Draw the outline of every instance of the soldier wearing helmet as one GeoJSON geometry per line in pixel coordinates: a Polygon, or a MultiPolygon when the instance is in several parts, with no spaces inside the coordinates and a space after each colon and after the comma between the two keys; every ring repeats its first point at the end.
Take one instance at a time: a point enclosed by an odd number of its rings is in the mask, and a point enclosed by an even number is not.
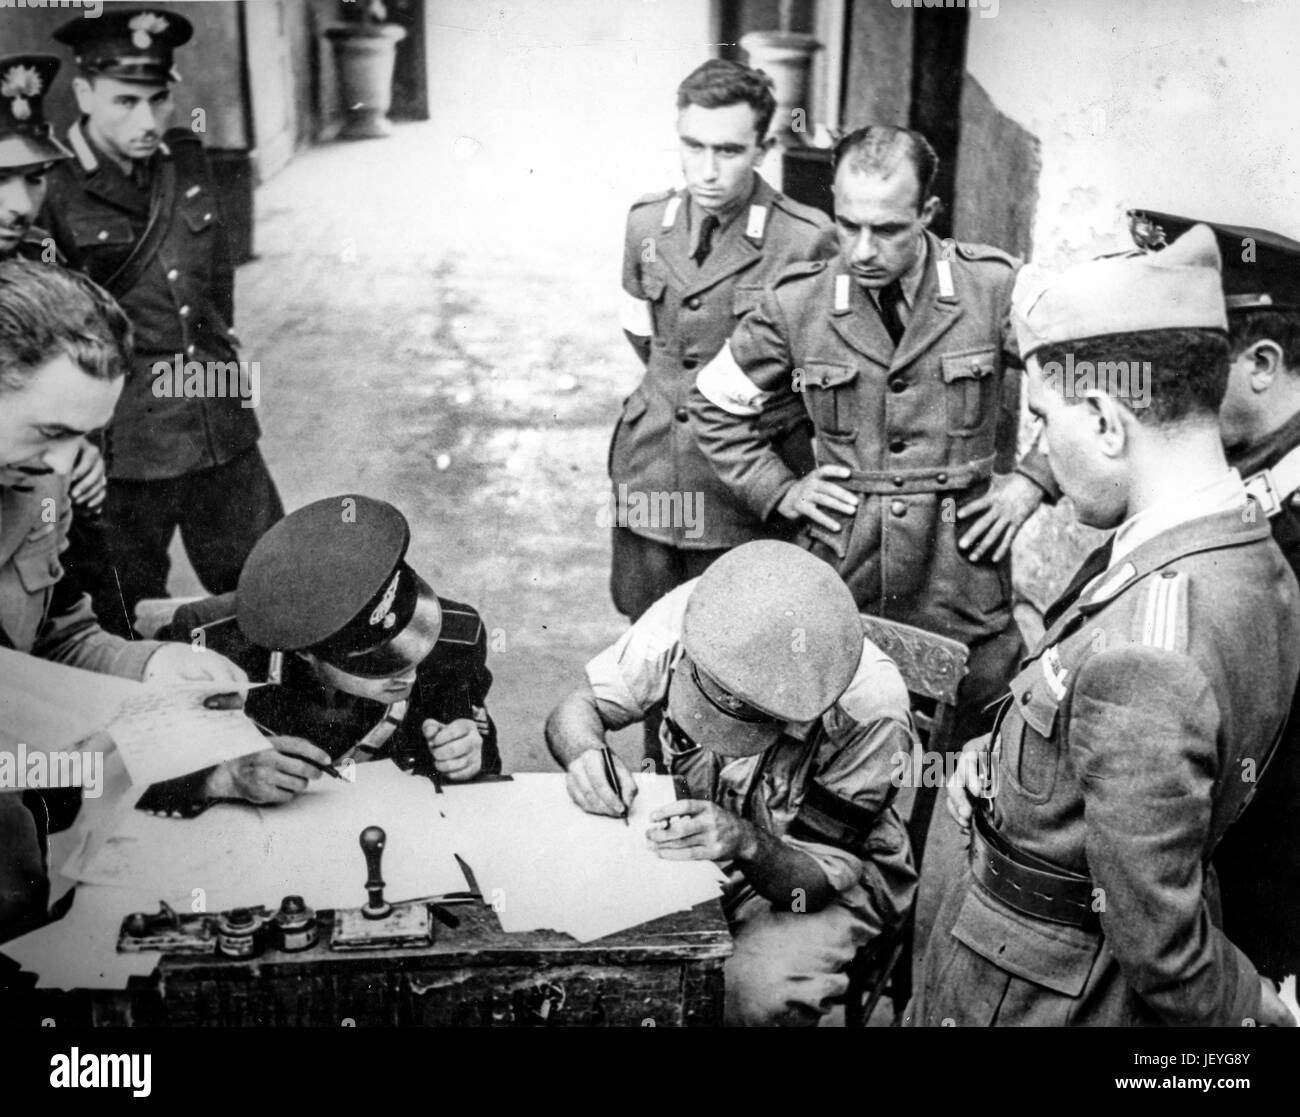
{"type": "Polygon", "coordinates": [[[623,815],[633,804],[637,783],[619,760],[614,762],[623,794],[613,792],[601,756],[606,733],[643,720],[650,709],[667,702],[660,734],[664,757],[686,796],[649,814],[646,837],[657,854],[667,860],[713,859],[728,875],[724,901],[736,948],[726,967],[726,1020],[733,1025],[815,1024],[848,985],[844,970],[860,946],[899,923],[911,903],[916,880],[906,833],[893,804],[899,756],[910,757],[913,741],[906,688],[893,662],[865,638],[852,595],[828,565],[789,543],[757,540],[729,551],[704,574],[661,597],[618,641],[587,664],[585,681],[552,712],[546,730],[552,754],[567,768],[570,796],[589,813],[623,815]]]}

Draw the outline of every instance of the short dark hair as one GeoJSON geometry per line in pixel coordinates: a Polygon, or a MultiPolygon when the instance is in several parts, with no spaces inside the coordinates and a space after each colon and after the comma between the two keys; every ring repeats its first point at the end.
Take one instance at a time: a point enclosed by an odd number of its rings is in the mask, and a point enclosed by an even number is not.
{"type": "MultiPolygon", "coordinates": [[[[1068,356],[1076,367],[1086,361],[1095,365],[1119,361],[1150,366],[1148,406],[1130,408],[1139,421],[1155,426],[1168,426],[1184,422],[1217,421],[1218,411],[1227,387],[1229,362],[1228,338],[1222,331],[1202,328],[1180,328],[1103,335],[1045,346],[1034,353],[1041,366],[1054,362],[1065,368],[1068,356]]],[[[1060,392],[1068,404],[1080,402],[1084,396],[1060,392]]],[[[1123,401],[1125,397],[1111,390],[1108,394],[1123,401]]],[[[1097,386],[1103,390],[1108,386],[1100,382],[1097,386]]]]}
{"type": "Polygon", "coordinates": [[[1250,345],[1262,340],[1271,340],[1281,348],[1287,368],[1295,374],[1300,376],[1300,310],[1267,308],[1253,308],[1244,310],[1230,310],[1228,316],[1231,354],[1234,358],[1250,345]]]}
{"type": "Polygon", "coordinates": [[[131,355],[132,331],[128,318],[109,294],[84,275],[52,265],[17,259],[0,263],[0,392],[20,390],[33,372],[61,355],[68,355],[89,377],[111,380],[124,374],[131,355]]]}
{"type": "Polygon", "coordinates": [[[680,111],[693,104],[705,108],[719,108],[742,103],[750,105],[755,115],[755,127],[757,138],[760,142],[766,137],[776,109],[773,80],[762,71],[730,60],[711,59],[698,67],[682,81],[677,90],[677,107],[680,111]]]}
{"type": "Polygon", "coordinates": [[[917,209],[921,209],[932,194],[939,167],[939,158],[926,137],[915,130],[887,125],[868,125],[849,133],[840,139],[833,150],[832,163],[835,172],[846,160],[852,169],[860,173],[889,176],[904,159],[911,164],[919,185],[917,209]]]}

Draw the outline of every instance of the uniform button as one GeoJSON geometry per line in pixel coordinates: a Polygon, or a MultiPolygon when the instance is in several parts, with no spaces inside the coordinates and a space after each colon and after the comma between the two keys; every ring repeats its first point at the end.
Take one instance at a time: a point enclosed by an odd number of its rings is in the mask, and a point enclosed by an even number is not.
{"type": "Polygon", "coordinates": [[[698,296],[692,296],[686,300],[686,305],[689,309],[694,310],[700,309],[702,302],[698,296]]]}
{"type": "Polygon", "coordinates": [[[203,215],[203,221],[211,221],[213,214],[209,212],[203,215]]]}
{"type": "Polygon", "coordinates": [[[895,487],[901,488],[904,483],[904,477],[895,475],[891,480],[895,487]]]}
{"type": "Polygon", "coordinates": [[[907,506],[905,501],[896,499],[890,503],[890,510],[893,515],[900,518],[906,514],[907,506]]]}
{"type": "Polygon", "coordinates": [[[102,241],[106,241],[109,235],[107,230],[101,230],[97,236],[98,240],[102,241]]]}
{"type": "Polygon", "coordinates": [[[906,389],[907,385],[906,381],[900,378],[894,378],[889,381],[888,385],[891,392],[900,393],[906,389]]]}
{"type": "Polygon", "coordinates": [[[688,422],[689,414],[686,408],[682,407],[677,409],[675,413],[675,417],[678,422],[688,422]]]}
{"type": "Polygon", "coordinates": [[[178,269],[172,268],[166,274],[167,280],[174,282],[176,281],[180,274],[178,269]]]}
{"type": "Polygon", "coordinates": [[[190,315],[191,309],[189,305],[185,304],[180,307],[178,312],[181,317],[187,317],[190,315]]]}
{"type": "Polygon", "coordinates": [[[937,483],[941,484],[946,484],[948,480],[948,476],[945,472],[940,472],[936,477],[937,483]]]}
{"type": "Polygon", "coordinates": [[[970,363],[971,371],[978,373],[981,369],[981,362],[977,359],[972,359],[970,363]]]}
{"type": "Polygon", "coordinates": [[[196,351],[196,346],[193,344],[191,344],[186,347],[186,354],[189,356],[193,356],[196,351]]]}
{"type": "Polygon", "coordinates": [[[1032,702],[1033,694],[1033,688],[1029,687],[1021,694],[1021,704],[1028,705],[1032,702]]]}
{"type": "Polygon", "coordinates": [[[51,559],[48,567],[50,576],[57,576],[60,572],[58,561],[54,559],[51,559]]]}
{"type": "Polygon", "coordinates": [[[699,362],[697,358],[693,357],[687,357],[682,360],[682,368],[688,371],[693,370],[698,366],[699,362]]]}
{"type": "Polygon", "coordinates": [[[905,440],[899,439],[894,439],[889,444],[889,451],[892,453],[902,453],[906,446],[905,440]]]}

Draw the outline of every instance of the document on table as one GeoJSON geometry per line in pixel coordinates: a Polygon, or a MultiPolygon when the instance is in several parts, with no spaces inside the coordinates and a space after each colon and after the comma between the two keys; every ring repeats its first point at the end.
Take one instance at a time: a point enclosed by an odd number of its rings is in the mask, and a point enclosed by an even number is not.
{"type": "Polygon", "coordinates": [[[146,893],[83,886],[79,887],[71,910],[62,919],[0,945],[0,954],[8,955],[26,971],[38,975],[37,988],[74,989],[124,989],[130,976],[151,974],[162,955],[157,952],[119,953],[116,948],[122,918],[136,911],[157,912],[157,900],[146,893]]]}
{"type": "Polygon", "coordinates": [[[718,897],[726,877],[714,863],[705,861],[664,861],[646,847],[650,811],[676,800],[670,777],[641,774],[628,826],[621,819],[585,813],[568,798],[563,774],[518,774],[509,782],[447,786],[445,812],[458,833],[461,853],[472,868],[485,900],[495,908],[505,931],[548,929],[565,932],[584,943],[718,897]]]}
{"type": "Polygon", "coordinates": [[[296,800],[271,807],[219,802],[194,819],[158,818],[139,811],[130,812],[93,857],[63,867],[66,876],[96,885],[146,890],[158,898],[184,909],[216,912],[239,906],[278,906],[285,895],[298,894],[313,908],[358,907],[365,903],[367,870],[358,837],[367,826],[378,825],[387,833],[382,865],[386,899],[394,902],[466,890],[468,884],[454,857],[457,848],[451,826],[439,812],[439,798],[429,780],[402,772],[389,760],[354,765],[355,780],[335,780],[324,775],[296,800]]]}

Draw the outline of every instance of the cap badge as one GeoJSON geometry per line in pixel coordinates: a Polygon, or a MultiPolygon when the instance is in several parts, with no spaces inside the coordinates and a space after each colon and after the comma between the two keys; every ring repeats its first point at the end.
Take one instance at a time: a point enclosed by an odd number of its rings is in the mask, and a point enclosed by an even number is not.
{"type": "Polygon", "coordinates": [[[370,615],[369,622],[372,626],[382,624],[385,629],[389,629],[393,627],[396,621],[396,615],[391,610],[396,594],[400,578],[400,570],[386,589],[382,598],[370,615]]]}
{"type": "Polygon", "coordinates": [[[142,12],[129,21],[128,27],[132,32],[132,44],[139,49],[149,49],[152,43],[152,35],[163,33],[169,25],[166,19],[152,12],[142,12]]]}
{"type": "Polygon", "coordinates": [[[7,70],[0,82],[0,94],[12,101],[11,110],[15,119],[21,121],[29,119],[31,115],[29,99],[40,96],[43,90],[43,83],[38,73],[34,68],[23,65],[17,65],[7,70]]]}

